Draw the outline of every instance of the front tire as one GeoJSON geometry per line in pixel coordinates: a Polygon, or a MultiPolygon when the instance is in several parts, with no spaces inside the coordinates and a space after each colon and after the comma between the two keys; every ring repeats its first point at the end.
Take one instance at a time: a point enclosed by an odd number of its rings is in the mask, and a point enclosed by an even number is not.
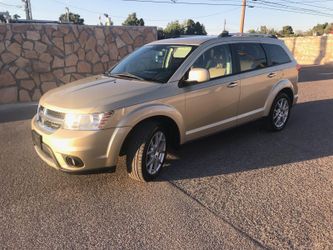
{"type": "Polygon", "coordinates": [[[131,178],[143,182],[147,182],[152,180],[156,178],[160,173],[166,157],[167,153],[167,136],[164,129],[156,122],[145,122],[137,127],[134,131],[130,138],[128,146],[126,161],[128,173],[131,178]]]}
{"type": "Polygon", "coordinates": [[[288,121],[290,116],[291,106],[291,99],[286,93],[282,92],[277,95],[277,96],[273,102],[270,112],[269,116],[267,118],[268,128],[273,131],[280,131],[284,129],[288,121]]]}

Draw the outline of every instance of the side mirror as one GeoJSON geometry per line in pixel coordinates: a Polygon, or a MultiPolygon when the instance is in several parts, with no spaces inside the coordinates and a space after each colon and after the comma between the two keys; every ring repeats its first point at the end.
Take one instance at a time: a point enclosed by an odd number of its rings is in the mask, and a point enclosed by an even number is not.
{"type": "Polygon", "coordinates": [[[192,68],[189,72],[187,82],[195,82],[199,83],[203,82],[211,80],[210,79],[210,75],[208,70],[203,68],[192,68]]]}

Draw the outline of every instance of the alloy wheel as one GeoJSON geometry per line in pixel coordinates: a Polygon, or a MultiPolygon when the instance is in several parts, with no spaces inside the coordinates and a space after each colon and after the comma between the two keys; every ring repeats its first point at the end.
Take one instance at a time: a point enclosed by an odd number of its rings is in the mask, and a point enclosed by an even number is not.
{"type": "Polygon", "coordinates": [[[156,174],[160,169],[163,165],[166,154],[166,138],[165,134],[161,131],[156,131],[151,138],[150,142],[149,142],[147,151],[146,156],[146,169],[149,174],[152,175],[156,174]]]}
{"type": "Polygon", "coordinates": [[[284,97],[281,97],[276,103],[275,108],[274,106],[273,119],[274,125],[278,128],[282,128],[285,124],[288,118],[289,112],[289,104],[288,100],[284,97]]]}

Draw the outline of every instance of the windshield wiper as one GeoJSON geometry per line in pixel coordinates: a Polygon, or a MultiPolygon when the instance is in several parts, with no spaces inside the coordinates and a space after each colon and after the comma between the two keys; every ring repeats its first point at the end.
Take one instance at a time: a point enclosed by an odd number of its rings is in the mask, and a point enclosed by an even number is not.
{"type": "Polygon", "coordinates": [[[145,81],[145,79],[136,75],[132,74],[128,72],[123,72],[125,73],[118,73],[114,74],[108,73],[107,75],[111,77],[121,78],[124,77],[132,79],[134,79],[138,80],[145,81]]]}

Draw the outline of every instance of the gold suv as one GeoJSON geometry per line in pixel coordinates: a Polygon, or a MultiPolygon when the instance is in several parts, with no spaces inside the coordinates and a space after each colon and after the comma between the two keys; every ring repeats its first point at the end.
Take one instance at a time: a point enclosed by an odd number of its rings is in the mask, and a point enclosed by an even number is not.
{"type": "Polygon", "coordinates": [[[126,155],[129,176],[139,181],[150,181],[160,173],[169,148],[260,118],[265,117],[271,130],[280,131],[286,126],[292,105],[297,102],[298,65],[282,41],[274,38],[248,35],[217,37],[206,36],[161,40],[145,45],[125,58],[103,75],[90,77],[64,85],[48,92],[41,98],[36,116],[32,120],[33,143],[37,154],[49,165],[57,169],[70,172],[76,172],[116,166],[119,155],[126,155]]]}

